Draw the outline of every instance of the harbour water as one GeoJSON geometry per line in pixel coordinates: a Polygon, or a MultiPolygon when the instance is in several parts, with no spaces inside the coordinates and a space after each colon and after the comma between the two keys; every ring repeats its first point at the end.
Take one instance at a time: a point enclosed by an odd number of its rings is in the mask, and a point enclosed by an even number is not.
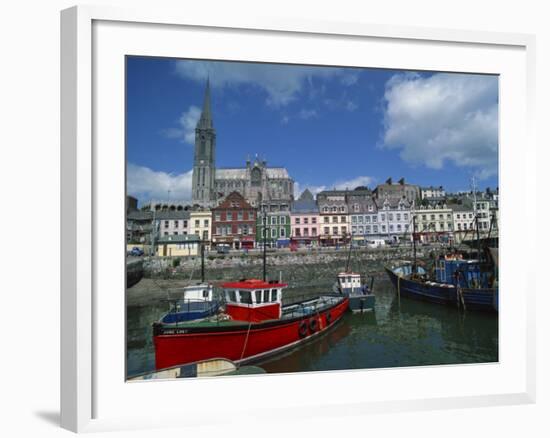
{"type": "MultiPolygon", "coordinates": [[[[380,274],[375,281],[376,305],[375,312],[360,314],[348,314],[325,334],[307,344],[258,364],[269,373],[277,373],[372,368],[498,362],[498,315],[479,312],[463,312],[454,308],[403,298],[399,299],[389,280],[380,274]]],[[[130,376],[154,370],[154,350],[152,340],[151,323],[158,319],[168,306],[167,302],[161,302],[157,305],[131,306],[127,307],[127,371],[130,376]]],[[[288,294],[305,293],[314,294],[315,290],[289,290],[288,294]]]]}

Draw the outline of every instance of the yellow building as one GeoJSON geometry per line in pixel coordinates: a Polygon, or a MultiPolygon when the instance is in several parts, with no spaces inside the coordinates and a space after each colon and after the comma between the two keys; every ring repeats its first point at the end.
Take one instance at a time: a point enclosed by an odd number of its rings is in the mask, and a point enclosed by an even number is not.
{"type": "Polygon", "coordinates": [[[212,219],[212,212],[208,210],[197,210],[195,211],[191,211],[190,216],[189,230],[189,234],[198,236],[203,242],[206,250],[210,248],[211,233],[212,219]]]}
{"type": "Polygon", "coordinates": [[[200,240],[198,236],[193,234],[189,235],[169,235],[160,237],[157,243],[157,248],[156,255],[164,257],[183,256],[195,256],[200,255],[200,240]]]}

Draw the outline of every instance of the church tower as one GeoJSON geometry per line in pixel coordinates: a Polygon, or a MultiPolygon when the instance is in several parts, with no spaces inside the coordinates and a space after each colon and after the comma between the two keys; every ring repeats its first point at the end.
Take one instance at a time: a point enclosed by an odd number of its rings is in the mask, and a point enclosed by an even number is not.
{"type": "Polygon", "coordinates": [[[210,99],[210,87],[209,80],[207,80],[203,106],[201,116],[195,128],[195,139],[194,162],[192,180],[192,198],[193,204],[198,204],[204,206],[210,206],[215,200],[215,149],[216,135],[212,119],[210,99]]]}

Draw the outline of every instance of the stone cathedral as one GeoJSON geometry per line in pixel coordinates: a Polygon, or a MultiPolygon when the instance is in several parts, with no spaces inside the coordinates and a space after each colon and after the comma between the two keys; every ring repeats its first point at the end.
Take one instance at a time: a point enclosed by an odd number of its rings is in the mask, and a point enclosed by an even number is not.
{"type": "Polygon", "coordinates": [[[202,112],[195,130],[194,162],[192,180],[192,198],[193,204],[209,207],[215,206],[231,192],[238,191],[252,206],[259,207],[265,204],[271,211],[288,209],[293,198],[294,188],[294,182],[284,167],[268,167],[266,161],[256,158],[252,163],[249,158],[243,168],[216,168],[216,133],[213,123],[210,98],[210,88],[209,81],[207,81],[202,112]]]}

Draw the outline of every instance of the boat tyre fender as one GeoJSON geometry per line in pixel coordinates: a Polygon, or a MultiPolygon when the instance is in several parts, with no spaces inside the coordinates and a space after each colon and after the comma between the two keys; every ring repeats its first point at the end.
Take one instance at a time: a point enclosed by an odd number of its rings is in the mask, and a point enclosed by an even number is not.
{"type": "Polygon", "coordinates": [[[332,321],[332,316],[330,312],[327,312],[326,317],[326,322],[328,326],[332,321]]]}
{"type": "Polygon", "coordinates": [[[307,332],[307,325],[306,321],[302,321],[299,326],[299,333],[300,337],[302,337],[306,336],[307,332]]]}
{"type": "Polygon", "coordinates": [[[309,321],[309,327],[311,332],[313,333],[317,331],[318,323],[317,319],[315,318],[314,318],[309,321]]]}

